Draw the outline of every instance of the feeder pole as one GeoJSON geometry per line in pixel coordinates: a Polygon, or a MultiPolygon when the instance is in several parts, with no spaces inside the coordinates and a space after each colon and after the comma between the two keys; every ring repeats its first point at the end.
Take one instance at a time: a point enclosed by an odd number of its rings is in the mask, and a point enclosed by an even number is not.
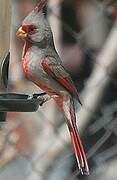
{"type": "MultiPolygon", "coordinates": [[[[10,0],[0,0],[0,93],[5,93],[7,90],[8,71],[9,61],[9,57],[10,41],[10,27],[11,17],[10,4],[10,0]]],[[[5,121],[6,113],[2,112],[0,112],[0,122],[1,122],[5,121]]]]}

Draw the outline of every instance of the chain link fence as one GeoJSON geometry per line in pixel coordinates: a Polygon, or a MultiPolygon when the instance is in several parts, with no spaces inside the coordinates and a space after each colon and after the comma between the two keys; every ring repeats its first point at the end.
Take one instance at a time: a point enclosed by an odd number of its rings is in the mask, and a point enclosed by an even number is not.
{"type": "MultiPolygon", "coordinates": [[[[52,100],[46,103],[34,113],[9,113],[6,122],[2,124],[2,128],[0,132],[0,180],[14,179],[21,180],[79,180],[93,180],[91,179],[101,180],[105,178],[108,180],[115,180],[117,176],[117,123],[117,79],[116,69],[117,65],[116,60],[117,56],[117,28],[116,21],[113,17],[112,12],[116,7],[115,2],[112,6],[111,1],[99,1],[93,0],[88,2],[79,0],[78,4],[74,1],[78,7],[76,13],[78,12],[80,30],[76,31],[71,25],[62,18],[61,2],[49,1],[47,12],[47,16],[51,25],[53,20],[57,27],[52,28],[56,37],[56,29],[57,30],[58,42],[55,36],[57,48],[58,46],[64,64],[64,59],[67,64],[67,58],[65,58],[64,49],[72,59],[71,60],[80,58],[82,60],[79,63],[78,69],[81,73],[75,73],[69,68],[74,81],[77,87],[80,87],[80,92],[83,103],[83,107],[77,107],[76,111],[78,119],[78,125],[83,143],[87,154],[90,170],[90,176],[81,176],[79,172],[72,148],[70,142],[68,131],[64,121],[63,115],[61,114],[52,100]],[[66,32],[75,40],[74,44],[66,43],[62,35],[66,32]],[[79,54],[76,58],[72,51],[69,52],[69,47],[74,48],[74,45],[79,54]],[[103,42],[96,44],[97,36],[103,37],[103,42]],[[104,30],[105,27],[105,31],[100,34],[93,33],[100,29],[104,30]],[[86,17],[85,13],[82,15],[83,9],[86,9],[86,13],[91,16],[86,17]],[[91,37],[93,40],[89,42],[89,37],[91,37]]],[[[10,78],[9,87],[11,91],[27,93],[39,92],[38,88],[29,82],[23,77],[20,65],[19,59],[21,56],[21,42],[17,42],[14,36],[15,32],[21,21],[20,17],[21,11],[24,16],[35,4],[30,1],[20,1],[12,0],[12,7],[13,19],[16,20],[12,22],[11,59],[16,59],[16,62],[11,62],[10,71],[10,78]],[[17,69],[19,73],[14,76],[13,72],[12,68],[17,69]],[[14,14],[15,11],[16,17],[14,14]]],[[[62,5],[67,9],[67,5],[74,5],[70,0],[68,4],[65,0],[62,5]]],[[[69,16],[70,11],[67,15],[69,16]]]]}

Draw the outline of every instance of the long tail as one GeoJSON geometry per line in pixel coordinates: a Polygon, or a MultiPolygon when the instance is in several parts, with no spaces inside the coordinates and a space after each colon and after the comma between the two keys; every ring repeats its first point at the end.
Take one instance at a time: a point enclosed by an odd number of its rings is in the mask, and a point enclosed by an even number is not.
{"type": "Polygon", "coordinates": [[[82,144],[79,136],[78,129],[77,131],[75,127],[70,129],[71,140],[74,150],[75,154],[78,164],[78,166],[82,174],[86,174],[87,175],[89,174],[89,170],[86,157],[82,144]]]}
{"type": "Polygon", "coordinates": [[[86,155],[84,151],[84,150],[79,134],[78,129],[76,124],[76,120],[75,111],[73,99],[70,104],[70,109],[71,119],[70,126],[68,126],[69,128],[71,139],[72,144],[74,149],[75,154],[78,164],[78,166],[82,174],[87,174],[87,175],[89,174],[89,170],[87,160],[86,155]]]}
{"type": "Polygon", "coordinates": [[[64,112],[66,119],[66,120],[70,134],[71,138],[71,140],[75,154],[78,164],[79,169],[82,174],[87,174],[87,175],[89,174],[89,170],[87,161],[86,154],[85,154],[83,146],[81,141],[80,138],[76,123],[76,117],[75,112],[74,103],[73,99],[68,97],[69,98],[63,98],[61,99],[59,95],[58,98],[54,98],[60,108],[62,112],[64,112]]]}

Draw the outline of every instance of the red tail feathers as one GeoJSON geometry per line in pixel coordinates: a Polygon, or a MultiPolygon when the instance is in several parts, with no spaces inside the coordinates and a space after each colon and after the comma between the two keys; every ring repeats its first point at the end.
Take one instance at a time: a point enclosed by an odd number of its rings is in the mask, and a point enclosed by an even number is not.
{"type": "Polygon", "coordinates": [[[78,130],[76,123],[76,118],[74,105],[74,101],[72,100],[70,104],[70,111],[71,117],[71,121],[69,129],[71,137],[71,139],[73,146],[75,154],[78,164],[78,166],[82,174],[87,174],[87,175],[89,174],[89,170],[87,161],[86,154],[85,154],[83,146],[81,141],[80,138],[78,130]]]}
{"type": "Polygon", "coordinates": [[[75,113],[74,102],[72,98],[71,99],[67,99],[66,97],[66,102],[63,101],[63,97],[62,100],[58,95],[58,98],[54,98],[60,108],[63,113],[64,111],[65,119],[66,117],[66,122],[68,126],[71,138],[71,140],[75,154],[81,174],[85,174],[87,175],[89,174],[89,170],[86,156],[84,151],[83,146],[81,142],[79,134],[76,123],[76,117],[75,113]]]}
{"type": "Polygon", "coordinates": [[[87,175],[89,174],[89,170],[87,162],[87,159],[84,151],[83,146],[80,139],[78,131],[76,125],[73,124],[73,127],[70,128],[71,141],[72,141],[73,146],[75,154],[78,164],[78,166],[82,174],[87,174],[87,175]]]}

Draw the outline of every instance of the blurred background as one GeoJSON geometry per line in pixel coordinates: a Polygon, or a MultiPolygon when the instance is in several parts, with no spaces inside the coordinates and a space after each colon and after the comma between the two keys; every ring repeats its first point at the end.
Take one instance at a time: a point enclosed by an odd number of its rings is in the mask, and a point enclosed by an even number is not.
{"type": "MultiPolygon", "coordinates": [[[[56,105],[52,100],[46,103],[35,112],[33,113],[7,113],[7,122],[3,124],[2,128],[0,131],[0,180],[10,180],[14,179],[21,180],[94,180],[102,180],[106,177],[106,180],[116,180],[117,176],[117,69],[117,25],[116,21],[117,15],[117,5],[116,1],[80,0],[48,0],[48,4],[45,10],[46,16],[51,26],[54,36],[55,45],[64,65],[71,75],[74,82],[79,92],[83,106],[77,106],[76,110],[77,118],[77,122],[84,147],[87,154],[90,170],[90,176],[83,176],[79,174],[77,164],[70,141],[68,130],[63,117],[56,105]]],[[[22,71],[21,59],[23,44],[21,40],[16,37],[16,32],[25,16],[31,11],[38,1],[36,0],[11,0],[12,10],[11,35],[10,48],[11,56],[10,61],[9,76],[8,91],[13,92],[29,94],[43,92],[26,79],[22,71]]]]}

